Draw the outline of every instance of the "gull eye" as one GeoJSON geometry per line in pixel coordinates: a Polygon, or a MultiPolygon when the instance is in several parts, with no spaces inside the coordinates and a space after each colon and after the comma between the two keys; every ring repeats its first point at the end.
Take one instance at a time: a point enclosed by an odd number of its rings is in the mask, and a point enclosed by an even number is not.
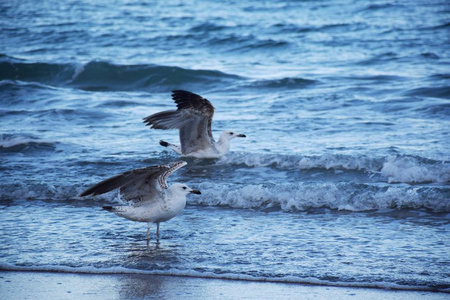
{"type": "Polygon", "coordinates": [[[232,135],[235,133],[231,132],[228,134],[232,135]]]}
{"type": "Polygon", "coordinates": [[[188,188],[184,186],[182,187],[184,191],[185,190],[188,188]]]}

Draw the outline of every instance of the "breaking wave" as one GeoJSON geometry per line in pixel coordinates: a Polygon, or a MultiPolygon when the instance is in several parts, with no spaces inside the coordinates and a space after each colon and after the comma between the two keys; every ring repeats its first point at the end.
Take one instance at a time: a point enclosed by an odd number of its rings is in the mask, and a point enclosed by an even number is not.
{"type": "MultiPolygon", "coordinates": [[[[383,158],[375,158],[338,155],[308,156],[251,154],[245,153],[231,153],[217,162],[201,163],[189,162],[189,167],[173,177],[170,181],[184,181],[201,190],[202,195],[187,198],[190,205],[212,206],[264,210],[279,210],[287,212],[307,211],[322,208],[356,212],[391,209],[398,210],[406,209],[417,210],[424,209],[434,212],[450,212],[450,186],[446,183],[450,181],[450,164],[412,156],[391,156],[383,158]],[[246,172],[250,172],[252,180],[251,185],[246,179],[246,172]],[[277,176],[282,176],[280,180],[272,180],[277,176]]],[[[0,184],[0,200],[7,201],[18,199],[70,201],[93,201],[98,203],[117,202],[117,191],[89,199],[79,198],[78,194],[101,178],[97,176],[90,183],[77,177],[59,178],[48,178],[44,181],[27,183],[17,182],[0,184]]]]}
{"type": "Polygon", "coordinates": [[[198,188],[203,192],[201,197],[193,197],[189,200],[190,204],[213,206],[224,206],[234,208],[254,209],[271,211],[280,210],[288,212],[305,211],[321,208],[336,210],[358,212],[391,209],[425,209],[434,212],[450,212],[450,187],[424,187],[346,183],[300,183],[269,185],[222,185],[211,183],[201,183],[198,188]]]}
{"type": "Polygon", "coordinates": [[[433,160],[415,156],[403,155],[395,155],[384,157],[377,157],[344,155],[326,154],[318,156],[287,155],[263,154],[257,155],[245,153],[234,152],[229,154],[217,162],[221,164],[243,165],[247,167],[270,167],[275,169],[292,170],[308,170],[319,169],[339,171],[359,171],[372,176],[380,175],[383,182],[416,184],[423,183],[450,183],[450,162],[433,160]]]}

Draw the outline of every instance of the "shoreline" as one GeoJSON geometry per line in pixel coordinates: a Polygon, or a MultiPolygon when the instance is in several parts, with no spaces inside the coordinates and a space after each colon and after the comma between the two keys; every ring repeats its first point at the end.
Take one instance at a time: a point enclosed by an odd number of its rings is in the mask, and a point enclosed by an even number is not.
{"type": "Polygon", "coordinates": [[[46,298],[71,299],[122,299],[250,299],[293,299],[297,298],[308,299],[357,299],[363,300],[378,299],[436,299],[440,300],[448,299],[449,294],[442,292],[386,289],[355,287],[342,287],[295,283],[285,283],[193,277],[165,275],[135,274],[103,274],[69,273],[46,271],[10,271],[0,270],[0,294],[3,299],[42,299],[46,298]]]}

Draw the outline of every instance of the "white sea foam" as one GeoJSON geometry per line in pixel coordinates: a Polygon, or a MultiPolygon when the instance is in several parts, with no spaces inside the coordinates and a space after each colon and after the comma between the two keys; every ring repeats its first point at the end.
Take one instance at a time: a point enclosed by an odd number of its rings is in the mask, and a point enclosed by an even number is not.
{"type": "Polygon", "coordinates": [[[430,182],[443,183],[450,182],[450,163],[446,162],[442,162],[428,163],[420,161],[418,158],[406,156],[389,156],[384,163],[381,172],[388,180],[389,183],[425,183],[430,182]]]}
{"type": "Polygon", "coordinates": [[[232,152],[218,161],[218,164],[243,164],[249,167],[271,167],[287,169],[300,169],[302,170],[318,168],[329,169],[356,170],[367,170],[375,172],[380,171],[382,160],[381,158],[371,158],[364,156],[358,156],[325,154],[320,156],[287,155],[275,154],[260,154],[237,152],[232,152]]]}
{"type": "Polygon", "coordinates": [[[362,211],[367,211],[385,209],[429,209],[436,212],[450,212],[450,200],[448,196],[448,188],[432,187],[427,188],[410,186],[380,185],[345,183],[336,184],[330,183],[301,183],[269,185],[231,185],[225,186],[212,183],[202,183],[199,187],[203,195],[194,199],[189,199],[188,203],[211,206],[226,206],[234,208],[273,209],[279,208],[284,211],[304,211],[315,208],[327,208],[335,210],[362,211]]]}
{"type": "Polygon", "coordinates": [[[358,156],[326,154],[319,156],[285,155],[263,154],[239,153],[231,153],[217,162],[221,165],[229,164],[240,165],[242,164],[248,167],[270,167],[278,169],[295,170],[305,170],[318,169],[348,171],[360,171],[372,176],[375,175],[381,175],[389,183],[443,183],[450,182],[450,162],[440,162],[428,160],[424,158],[409,156],[392,156],[371,158],[366,156],[358,156]]]}
{"type": "Polygon", "coordinates": [[[76,79],[77,79],[78,76],[83,72],[84,72],[85,68],[84,64],[78,64],[75,68],[74,73],[72,77],[72,81],[76,79]]]}

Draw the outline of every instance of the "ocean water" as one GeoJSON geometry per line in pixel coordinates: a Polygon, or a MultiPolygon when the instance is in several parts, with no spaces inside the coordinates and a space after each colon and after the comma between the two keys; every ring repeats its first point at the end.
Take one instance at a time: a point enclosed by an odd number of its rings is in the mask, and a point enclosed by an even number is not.
{"type": "Polygon", "coordinates": [[[384,288],[450,291],[450,53],[449,48],[450,6],[447,0],[414,1],[194,1],[39,1],[1,1],[0,6],[0,184],[0,269],[100,273],[133,273],[384,288]],[[130,169],[178,160],[178,155],[158,145],[160,139],[177,142],[178,132],[151,130],[142,123],[142,118],[159,111],[174,108],[170,95],[172,89],[186,89],[208,98],[217,109],[212,126],[215,137],[224,129],[246,134],[248,138],[232,140],[231,152],[219,160],[186,159],[188,165],[169,177],[169,182],[183,182],[202,191],[202,195],[189,195],[187,208],[179,216],[161,225],[162,240],[146,245],[146,224],[132,222],[102,210],[101,205],[119,203],[116,192],[96,197],[78,198],[79,193],[97,182],[130,169]]]}

